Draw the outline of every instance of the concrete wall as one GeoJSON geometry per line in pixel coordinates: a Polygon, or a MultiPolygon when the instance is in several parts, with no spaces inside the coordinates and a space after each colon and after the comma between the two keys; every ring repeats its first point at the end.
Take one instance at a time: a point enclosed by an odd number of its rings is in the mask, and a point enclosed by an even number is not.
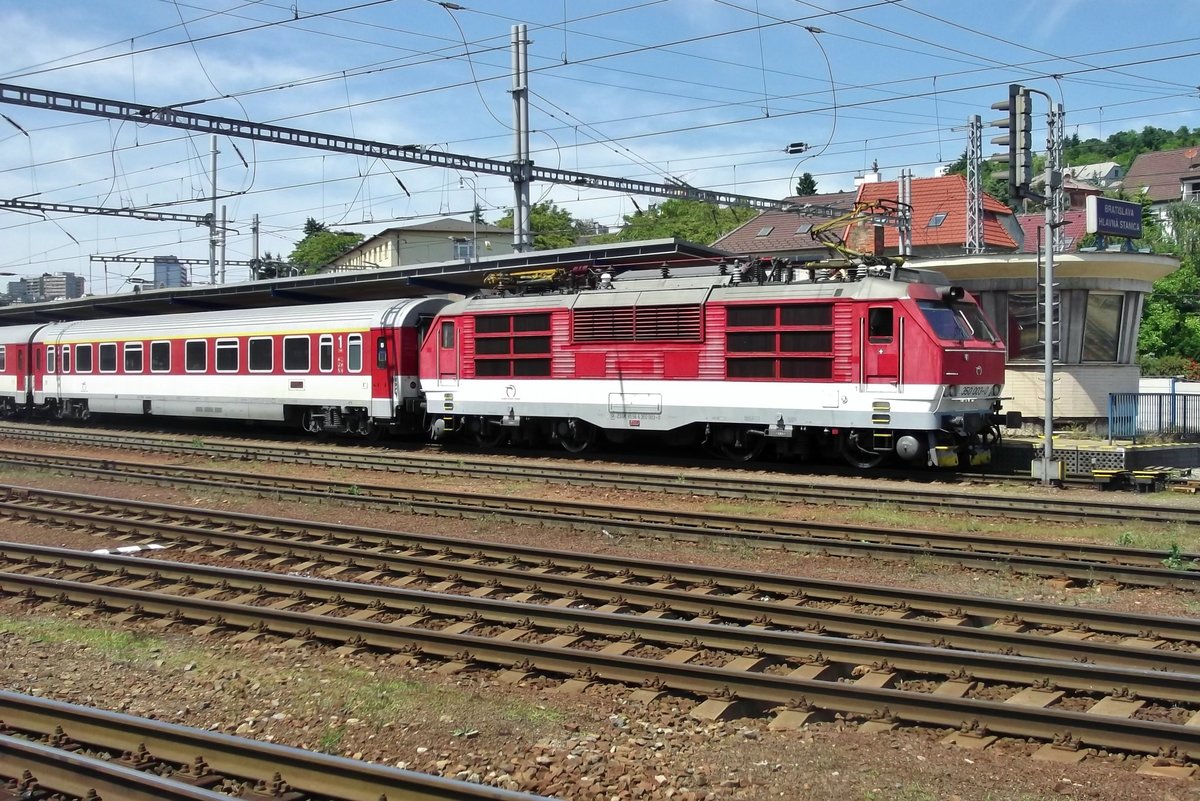
{"type": "Polygon", "coordinates": [[[1144,377],[1139,380],[1138,392],[1145,393],[1169,393],[1173,391],[1178,394],[1200,394],[1200,382],[1192,382],[1174,379],[1169,377],[1144,377]]]}
{"type": "MultiPolygon", "coordinates": [[[[1054,416],[1056,420],[1107,419],[1109,392],[1138,392],[1139,370],[1138,365],[1104,364],[1077,364],[1073,365],[1056,365],[1054,373],[1054,416]]],[[[1041,420],[1044,415],[1044,370],[1041,364],[1009,363],[1006,368],[1005,395],[1012,398],[1004,403],[1005,410],[1020,411],[1026,417],[1041,420]]]]}

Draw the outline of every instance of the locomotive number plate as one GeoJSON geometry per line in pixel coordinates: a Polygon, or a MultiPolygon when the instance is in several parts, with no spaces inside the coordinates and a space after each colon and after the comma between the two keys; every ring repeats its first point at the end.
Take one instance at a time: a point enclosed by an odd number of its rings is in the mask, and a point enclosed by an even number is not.
{"type": "Polygon", "coordinates": [[[992,385],[962,385],[957,388],[957,396],[961,398],[976,398],[991,395],[992,385]]]}

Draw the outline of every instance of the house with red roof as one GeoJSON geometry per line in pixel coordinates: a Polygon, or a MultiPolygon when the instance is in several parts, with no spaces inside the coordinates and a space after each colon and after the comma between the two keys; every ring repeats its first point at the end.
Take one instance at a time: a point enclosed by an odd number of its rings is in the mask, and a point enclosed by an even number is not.
{"type": "MultiPolygon", "coordinates": [[[[964,252],[967,235],[967,186],[964,176],[953,174],[939,177],[912,179],[911,199],[912,211],[912,255],[917,257],[957,256],[964,252]]],[[[1019,249],[1020,230],[1010,209],[1004,204],[985,193],[983,197],[983,243],[985,252],[1011,252],[1019,249]]],[[[884,226],[880,254],[876,228],[869,222],[859,222],[848,226],[843,236],[848,246],[853,249],[878,255],[895,255],[899,253],[899,232],[895,226],[884,226]]],[[[881,200],[896,200],[898,195],[898,181],[863,183],[858,192],[857,202],[864,203],[881,200]]]]}

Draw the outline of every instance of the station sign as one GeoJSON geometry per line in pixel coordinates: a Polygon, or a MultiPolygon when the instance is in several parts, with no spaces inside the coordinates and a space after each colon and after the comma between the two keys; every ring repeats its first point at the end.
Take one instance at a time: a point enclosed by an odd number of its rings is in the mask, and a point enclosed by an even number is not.
{"type": "Polygon", "coordinates": [[[1141,238],[1143,233],[1142,214],[1142,205],[1136,202],[1124,201],[1097,196],[1087,196],[1086,201],[1086,232],[1135,239],[1141,238]]]}

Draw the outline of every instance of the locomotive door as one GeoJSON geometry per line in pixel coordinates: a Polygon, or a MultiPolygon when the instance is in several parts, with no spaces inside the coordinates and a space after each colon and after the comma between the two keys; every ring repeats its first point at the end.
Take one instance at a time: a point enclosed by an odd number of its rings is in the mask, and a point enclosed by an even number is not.
{"type": "Polygon", "coordinates": [[[864,384],[897,384],[899,380],[899,349],[896,328],[897,323],[894,306],[871,306],[867,310],[862,342],[863,359],[862,364],[864,384]]]}
{"type": "Polygon", "coordinates": [[[444,320],[439,323],[439,328],[437,332],[437,357],[438,385],[444,387],[457,387],[459,377],[459,366],[456,325],[455,320],[444,320]]]}

